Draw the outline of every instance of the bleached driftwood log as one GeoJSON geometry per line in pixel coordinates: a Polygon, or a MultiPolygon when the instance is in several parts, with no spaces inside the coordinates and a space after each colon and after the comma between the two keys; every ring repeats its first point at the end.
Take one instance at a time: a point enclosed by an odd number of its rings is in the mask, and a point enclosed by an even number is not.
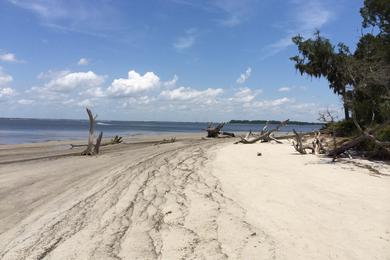
{"type": "MultiPolygon", "coordinates": [[[[272,140],[276,141],[276,139],[273,135],[273,133],[279,131],[280,128],[286,125],[289,121],[289,119],[286,120],[281,122],[280,123],[276,128],[275,128],[271,130],[268,130],[268,121],[267,123],[258,135],[255,135],[250,132],[244,137],[239,137],[242,139],[234,143],[252,144],[255,143],[259,141],[266,142],[268,142],[272,140]]],[[[277,139],[278,143],[282,143],[278,140],[277,139]]]]}
{"type": "Polygon", "coordinates": [[[94,129],[96,121],[97,115],[94,116],[89,108],[86,108],[87,113],[89,118],[89,134],[87,148],[80,154],[83,155],[91,155],[98,154],[101,142],[102,136],[103,136],[103,132],[100,133],[95,146],[94,143],[94,129]]]}
{"type": "Polygon", "coordinates": [[[324,150],[321,138],[320,137],[321,133],[318,131],[315,135],[311,145],[307,144],[304,144],[303,136],[304,134],[298,134],[294,128],[293,130],[295,137],[295,141],[293,141],[293,145],[296,151],[300,153],[301,154],[307,154],[307,150],[310,150],[312,154],[316,154],[316,155],[325,153],[324,152],[324,150]]]}
{"type": "Polygon", "coordinates": [[[203,129],[206,131],[207,131],[207,137],[212,138],[216,138],[220,135],[230,136],[233,137],[235,136],[234,133],[225,132],[221,131],[225,124],[224,122],[217,125],[218,126],[213,126],[213,124],[211,123],[209,123],[207,129],[203,129]]]}
{"type": "Polygon", "coordinates": [[[322,142],[321,136],[321,132],[319,130],[315,135],[314,139],[312,143],[314,151],[314,155],[315,153],[316,155],[325,153],[325,151],[322,142]]]}

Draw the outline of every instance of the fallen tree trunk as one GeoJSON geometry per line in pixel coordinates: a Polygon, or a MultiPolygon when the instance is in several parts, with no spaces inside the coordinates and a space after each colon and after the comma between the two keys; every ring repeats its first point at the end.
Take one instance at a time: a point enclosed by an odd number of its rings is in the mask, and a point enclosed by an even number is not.
{"type": "Polygon", "coordinates": [[[222,131],[221,133],[220,131],[220,135],[226,136],[235,137],[235,134],[234,133],[226,132],[222,131]]]}
{"type": "Polygon", "coordinates": [[[347,151],[350,149],[355,147],[367,139],[366,136],[362,135],[350,141],[328,152],[327,155],[334,158],[347,151]]]}
{"type": "Polygon", "coordinates": [[[266,124],[258,136],[253,135],[251,132],[248,133],[245,138],[241,137],[240,138],[242,139],[236,142],[234,143],[236,144],[240,143],[247,144],[252,144],[257,142],[261,140],[265,142],[268,142],[275,139],[273,136],[271,139],[271,134],[272,134],[277,131],[279,131],[280,128],[286,125],[289,121],[289,119],[286,120],[281,122],[280,123],[276,128],[275,128],[271,130],[267,130],[268,126],[268,123],[266,124]]]}
{"type": "MultiPolygon", "coordinates": [[[[122,137],[118,136],[116,136],[112,138],[109,142],[102,143],[101,142],[100,147],[105,146],[117,144],[119,144],[123,142],[122,137]]],[[[83,144],[70,144],[71,146],[71,148],[80,147],[84,147],[89,145],[83,144]]]]}
{"type": "Polygon", "coordinates": [[[225,132],[221,131],[225,124],[226,123],[221,123],[214,127],[212,123],[209,123],[207,129],[203,129],[206,131],[207,131],[207,137],[212,138],[216,138],[220,136],[218,135],[223,135],[233,137],[235,137],[235,134],[233,133],[225,132]]]}
{"type": "Polygon", "coordinates": [[[388,125],[390,123],[389,122],[379,125],[375,127],[364,130],[362,128],[357,121],[355,116],[353,114],[352,118],[354,123],[360,134],[361,135],[348,142],[328,152],[327,154],[335,160],[337,156],[338,156],[357,146],[363,142],[367,140],[368,140],[373,143],[378,147],[388,154],[390,155],[390,148],[388,144],[388,142],[382,142],[377,139],[373,134],[373,132],[388,125]]]}

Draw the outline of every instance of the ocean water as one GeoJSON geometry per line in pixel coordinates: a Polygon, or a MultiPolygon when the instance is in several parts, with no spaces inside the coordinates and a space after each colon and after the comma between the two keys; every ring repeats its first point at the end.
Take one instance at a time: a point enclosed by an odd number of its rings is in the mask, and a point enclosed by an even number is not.
{"type": "MultiPolygon", "coordinates": [[[[0,118],[0,144],[7,144],[30,143],[57,140],[83,139],[88,136],[89,122],[85,120],[43,119],[28,119],[0,118]]],[[[154,122],[132,121],[97,121],[95,133],[103,131],[105,137],[109,137],[117,135],[124,136],[147,135],[151,135],[169,133],[183,133],[187,132],[194,133],[201,133],[203,128],[207,128],[207,123],[195,122],[154,122]]],[[[263,125],[249,124],[226,124],[223,130],[229,132],[245,132],[250,130],[254,131],[258,131],[262,129],[263,125]]],[[[289,132],[295,129],[300,132],[309,132],[321,128],[321,125],[288,125],[280,130],[284,132],[289,132]]],[[[270,129],[274,126],[270,124],[270,129]]]]}

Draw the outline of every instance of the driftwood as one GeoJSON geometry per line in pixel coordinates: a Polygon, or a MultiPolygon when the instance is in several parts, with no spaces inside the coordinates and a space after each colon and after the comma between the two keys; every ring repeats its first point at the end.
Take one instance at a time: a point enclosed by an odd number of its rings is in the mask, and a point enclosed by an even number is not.
{"type": "Polygon", "coordinates": [[[295,141],[293,141],[293,145],[296,151],[300,153],[301,154],[307,154],[307,150],[310,150],[312,154],[322,154],[325,152],[323,146],[322,141],[320,137],[321,134],[319,130],[316,134],[315,133],[314,139],[311,144],[312,145],[307,144],[303,144],[303,135],[305,134],[298,134],[294,128],[293,130],[295,137],[295,141]]]}
{"type": "MultiPolygon", "coordinates": [[[[113,137],[110,141],[103,143],[100,144],[100,147],[105,146],[111,145],[118,144],[122,143],[123,141],[122,137],[116,135],[116,136],[113,137]]],[[[70,144],[71,146],[71,148],[80,147],[84,147],[89,145],[82,144],[78,145],[80,144],[70,144]]]]}
{"type": "Polygon", "coordinates": [[[96,121],[97,115],[94,116],[89,108],[86,108],[87,114],[88,112],[89,122],[89,134],[87,148],[80,154],[83,155],[91,155],[98,154],[101,142],[102,136],[103,136],[103,132],[100,133],[98,138],[97,141],[96,145],[94,145],[94,129],[96,121]]]}
{"type": "Polygon", "coordinates": [[[171,143],[177,142],[176,141],[176,137],[174,137],[167,139],[163,139],[163,140],[155,144],[156,145],[171,143]]]}
{"type": "Polygon", "coordinates": [[[122,143],[123,140],[121,139],[123,138],[117,135],[113,137],[110,142],[105,144],[106,145],[113,144],[117,144],[122,143]]]}
{"type": "Polygon", "coordinates": [[[99,150],[101,145],[102,135],[103,137],[103,132],[100,132],[100,133],[97,139],[96,144],[94,148],[94,152],[95,154],[99,154],[99,150]]]}
{"type": "Polygon", "coordinates": [[[212,138],[216,138],[220,136],[218,135],[223,135],[228,136],[235,137],[235,134],[233,133],[225,132],[221,131],[225,124],[224,122],[217,125],[218,126],[213,126],[213,124],[211,123],[209,123],[207,129],[203,129],[206,131],[207,131],[207,137],[212,138]]]}
{"type": "Polygon", "coordinates": [[[283,121],[275,128],[271,130],[268,130],[268,121],[267,123],[263,128],[260,133],[261,134],[256,135],[251,132],[251,131],[244,137],[239,137],[242,139],[234,143],[236,144],[239,143],[247,144],[251,144],[255,143],[259,141],[266,142],[268,142],[272,140],[279,142],[277,143],[281,143],[280,141],[276,139],[273,135],[274,132],[279,131],[280,128],[286,125],[289,121],[289,119],[283,121]]]}
{"type": "Polygon", "coordinates": [[[337,147],[326,154],[330,157],[333,157],[333,161],[334,160],[340,155],[357,146],[363,142],[368,140],[369,141],[373,143],[378,147],[389,154],[390,154],[390,146],[389,142],[382,142],[377,139],[374,135],[373,132],[380,129],[381,128],[387,126],[390,122],[387,122],[383,124],[379,125],[375,127],[371,127],[364,130],[362,128],[357,121],[355,115],[354,117],[354,113],[352,117],[354,123],[360,134],[360,135],[338,147],[337,147]]]}

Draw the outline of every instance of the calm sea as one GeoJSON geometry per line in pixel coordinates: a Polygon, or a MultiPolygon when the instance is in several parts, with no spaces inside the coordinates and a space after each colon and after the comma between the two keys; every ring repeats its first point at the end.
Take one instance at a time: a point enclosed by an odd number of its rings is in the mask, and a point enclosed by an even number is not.
{"type": "MultiPolygon", "coordinates": [[[[0,118],[0,144],[12,144],[40,142],[54,140],[82,139],[87,137],[88,133],[89,124],[87,120],[71,120],[31,119],[0,118]]],[[[200,132],[207,127],[207,123],[193,122],[153,122],[131,121],[97,121],[96,132],[103,131],[105,137],[110,137],[115,135],[126,136],[144,135],[147,134],[151,135],[169,133],[182,133],[189,132],[193,133],[200,132]]],[[[264,126],[252,124],[226,124],[223,130],[232,132],[259,131],[264,126]]],[[[284,132],[289,132],[293,129],[302,132],[307,132],[319,129],[322,125],[288,125],[280,130],[284,132]]]]}

